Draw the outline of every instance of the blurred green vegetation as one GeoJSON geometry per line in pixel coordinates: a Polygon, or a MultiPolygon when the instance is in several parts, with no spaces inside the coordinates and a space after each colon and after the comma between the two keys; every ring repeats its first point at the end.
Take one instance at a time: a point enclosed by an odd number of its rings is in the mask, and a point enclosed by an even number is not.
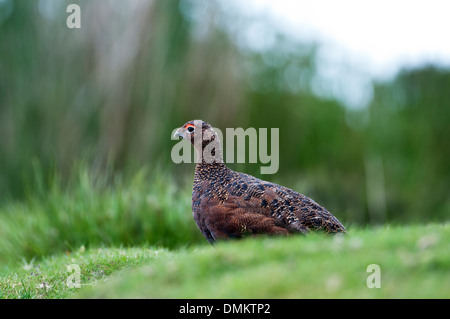
{"type": "MultiPolygon", "coordinates": [[[[12,201],[25,203],[20,217],[28,220],[32,231],[32,220],[54,220],[53,228],[64,229],[65,225],[58,213],[65,212],[64,218],[77,218],[70,204],[84,205],[74,210],[85,211],[88,224],[90,212],[96,212],[95,218],[117,218],[114,222],[133,223],[123,234],[111,239],[107,235],[111,229],[102,229],[105,238],[96,233],[73,241],[78,244],[92,239],[114,243],[157,242],[165,236],[175,236],[173,242],[183,242],[175,237],[184,230],[185,218],[191,218],[189,196],[179,196],[165,189],[173,187],[189,193],[194,164],[175,165],[170,158],[172,130],[190,119],[202,119],[221,129],[228,127],[280,127],[280,169],[276,175],[259,175],[259,164],[230,164],[233,168],[288,186],[306,194],[325,206],[346,223],[364,224],[397,221],[417,222],[442,221],[450,217],[450,166],[448,162],[450,147],[450,70],[431,66],[403,70],[393,80],[373,83],[373,98],[367,107],[352,110],[338,100],[317,95],[311,85],[316,75],[316,44],[298,43],[277,34],[273,45],[262,50],[252,50],[239,44],[225,24],[233,24],[235,34],[248,23],[222,8],[220,1],[161,0],[153,1],[52,1],[2,0],[0,5],[0,198],[1,214],[9,218],[8,207],[12,201]],[[177,205],[175,223],[180,229],[150,238],[140,224],[161,204],[169,214],[171,205],[177,205]],[[143,166],[148,169],[149,180],[127,190],[127,197],[84,187],[99,182],[116,191],[114,181],[120,176],[122,185],[133,184],[143,166]],[[73,30],[66,28],[66,5],[77,2],[82,7],[82,29],[73,30]],[[127,215],[113,217],[116,205],[132,205],[137,202],[139,214],[136,220],[127,215]],[[159,175],[166,179],[159,191],[153,182],[159,175]],[[149,202],[144,195],[150,186],[156,197],[149,202]],[[100,194],[98,206],[90,200],[90,194],[100,194]],[[87,178],[72,178],[87,173],[87,178]],[[89,167],[80,170],[80,162],[89,167]],[[181,211],[186,216],[177,220],[181,211]]],[[[23,241],[31,246],[29,255],[36,254],[39,241],[32,237],[23,241]]],[[[73,236],[82,236],[80,231],[71,229],[73,236]]],[[[171,218],[162,222],[170,228],[171,218]]],[[[125,215],[126,209],[116,209],[125,215]]],[[[79,227],[89,229],[82,222],[79,227]]]]}

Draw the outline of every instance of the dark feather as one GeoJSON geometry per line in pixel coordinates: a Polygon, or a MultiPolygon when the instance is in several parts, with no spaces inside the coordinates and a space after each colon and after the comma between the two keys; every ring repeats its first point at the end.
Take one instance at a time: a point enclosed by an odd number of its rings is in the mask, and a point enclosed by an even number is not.
{"type": "MultiPolygon", "coordinates": [[[[212,243],[219,239],[240,238],[250,234],[287,235],[291,233],[306,233],[312,230],[320,230],[329,233],[346,232],[345,227],[327,210],[311,199],[286,187],[265,181],[243,173],[236,172],[230,169],[222,162],[207,163],[201,162],[196,165],[193,188],[192,199],[193,216],[200,230],[207,240],[212,243]]],[[[217,137],[209,124],[202,122],[201,131],[210,130],[217,137]]],[[[206,143],[201,143],[203,149],[206,143]]],[[[219,143],[216,147],[220,147],[219,143]]]]}

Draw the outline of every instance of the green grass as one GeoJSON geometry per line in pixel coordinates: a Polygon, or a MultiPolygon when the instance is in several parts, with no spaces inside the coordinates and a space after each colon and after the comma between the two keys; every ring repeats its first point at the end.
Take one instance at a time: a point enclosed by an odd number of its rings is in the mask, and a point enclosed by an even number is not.
{"type": "Polygon", "coordinates": [[[251,238],[239,241],[224,242],[215,246],[201,245],[170,250],[150,247],[87,249],[83,247],[74,252],[44,258],[39,262],[23,262],[20,266],[2,269],[0,281],[1,297],[6,298],[232,298],[449,298],[448,282],[450,282],[450,256],[449,252],[450,224],[429,224],[424,226],[397,226],[365,229],[353,228],[349,235],[331,237],[318,234],[285,238],[251,238]],[[368,288],[366,282],[371,273],[366,270],[371,263],[380,266],[380,288],[368,288]],[[80,266],[80,289],[68,287],[67,282],[72,273],[66,267],[73,264],[80,266]]]}
{"type": "Polygon", "coordinates": [[[449,298],[450,266],[449,244],[450,240],[450,225],[431,224],[426,226],[388,227],[373,229],[353,229],[347,237],[332,237],[316,234],[286,238],[262,238],[228,242],[212,247],[191,248],[165,253],[143,266],[122,272],[109,280],[81,290],[72,297],[79,298],[449,298]],[[367,267],[372,264],[379,264],[381,288],[368,288],[366,282],[371,272],[367,272],[367,267]]]}
{"type": "Polygon", "coordinates": [[[115,247],[119,246],[130,247],[141,245],[163,246],[169,248],[180,247],[200,243],[203,239],[192,219],[191,200],[191,181],[178,186],[172,175],[160,173],[157,169],[150,173],[144,169],[126,182],[118,178],[109,182],[107,177],[93,178],[87,169],[80,169],[79,174],[75,176],[64,186],[56,176],[51,181],[50,191],[44,190],[32,193],[26,200],[16,203],[8,203],[0,207],[0,264],[16,263],[22,260],[39,259],[46,256],[63,252],[76,250],[83,245],[87,248],[94,247],[115,247]]]}
{"type": "Polygon", "coordinates": [[[28,262],[24,261],[20,264],[14,267],[4,267],[0,269],[0,298],[36,299],[47,298],[66,298],[78,290],[75,284],[79,278],[79,282],[81,290],[87,285],[91,285],[105,280],[112,274],[120,270],[147,263],[153,260],[158,253],[164,251],[155,249],[141,248],[107,248],[86,250],[82,245],[77,251],[44,258],[38,262],[34,260],[28,262]],[[74,265],[79,266],[79,276],[78,278],[75,268],[67,268],[74,265]]]}
{"type": "Polygon", "coordinates": [[[190,183],[177,183],[173,176],[142,171],[129,181],[95,179],[84,169],[65,186],[54,178],[49,191],[38,191],[20,203],[9,203],[0,207],[0,298],[450,298],[448,287],[450,280],[450,223],[433,223],[421,225],[388,225],[380,227],[362,228],[346,224],[350,233],[345,236],[329,236],[313,233],[306,236],[293,236],[286,238],[265,237],[226,242],[211,246],[202,237],[192,218],[190,203],[190,183]],[[366,268],[372,264],[379,265],[381,273],[381,288],[368,288],[366,282],[370,274],[366,268]],[[68,265],[78,265],[81,288],[68,287],[67,282],[74,273],[68,271],[68,265]]]}

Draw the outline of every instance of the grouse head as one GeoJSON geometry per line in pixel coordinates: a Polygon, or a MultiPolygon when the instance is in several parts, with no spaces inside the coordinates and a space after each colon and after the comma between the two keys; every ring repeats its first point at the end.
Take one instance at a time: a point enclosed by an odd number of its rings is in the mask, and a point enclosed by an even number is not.
{"type": "Polygon", "coordinates": [[[174,133],[174,137],[180,137],[180,139],[185,139],[192,144],[197,152],[197,161],[200,163],[223,163],[222,151],[219,138],[217,134],[214,130],[211,125],[201,120],[193,120],[186,123],[174,133]]]}

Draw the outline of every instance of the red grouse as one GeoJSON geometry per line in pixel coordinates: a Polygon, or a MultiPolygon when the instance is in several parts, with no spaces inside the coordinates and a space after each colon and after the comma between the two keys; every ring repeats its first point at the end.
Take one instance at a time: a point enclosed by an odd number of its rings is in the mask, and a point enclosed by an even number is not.
{"type": "Polygon", "coordinates": [[[346,232],[345,227],[331,213],[311,199],[288,188],[256,178],[250,175],[234,171],[228,168],[223,161],[220,142],[217,134],[209,124],[199,120],[188,122],[176,131],[174,135],[187,140],[192,143],[197,152],[198,160],[195,171],[192,198],[192,204],[193,216],[204,237],[211,243],[221,239],[240,238],[248,234],[287,235],[291,233],[305,233],[311,230],[322,230],[328,233],[346,232]]]}

